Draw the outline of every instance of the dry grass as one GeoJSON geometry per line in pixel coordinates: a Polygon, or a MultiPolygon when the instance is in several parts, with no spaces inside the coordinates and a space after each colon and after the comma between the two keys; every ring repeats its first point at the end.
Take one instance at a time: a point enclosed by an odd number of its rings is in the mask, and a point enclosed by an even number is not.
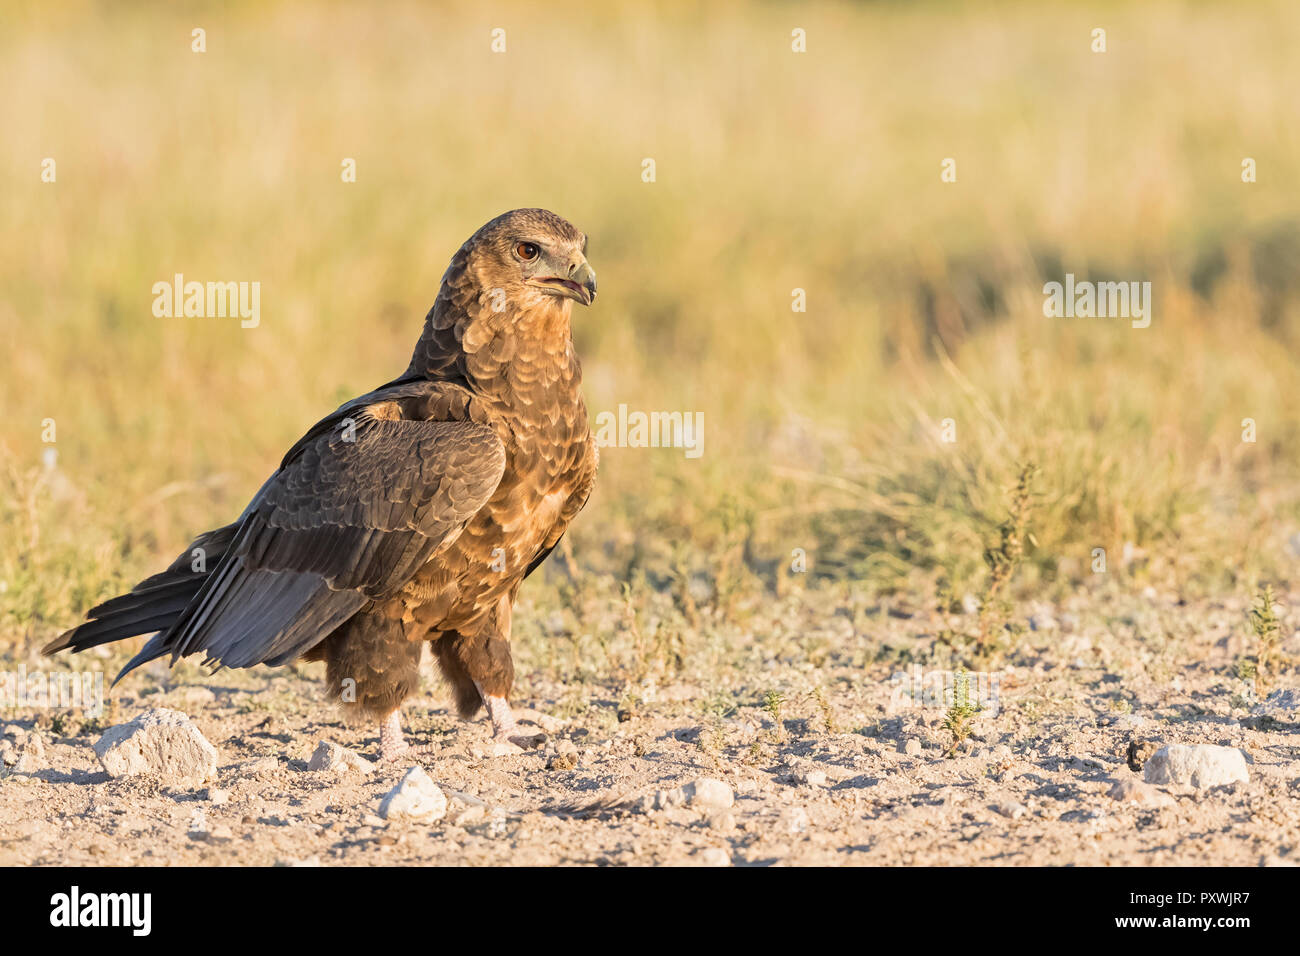
{"type": "MultiPolygon", "coordinates": [[[[1300,88],[1300,15],[1280,1],[1244,17],[1232,3],[1044,10],[1037,5],[610,6],[576,16],[536,17],[531,6],[365,9],[342,4],[218,5],[191,12],[17,5],[0,37],[6,135],[0,142],[0,337],[7,357],[0,387],[0,642],[31,646],[176,552],[195,531],[232,518],[296,437],[324,411],[401,370],[450,253],[475,226],[508,207],[543,204],[589,231],[602,300],[576,323],[591,409],[703,410],[706,453],[694,462],[671,450],[606,449],[598,491],[571,535],[580,574],[633,582],[632,617],[667,593],[684,616],[743,613],[743,597],[799,585],[787,571],[793,549],[805,548],[813,575],[882,592],[942,579],[958,593],[980,588],[1020,461],[1039,462],[1032,545],[1014,587],[1039,594],[1089,581],[1092,548],[1107,549],[1109,581],[1203,592],[1243,587],[1284,566],[1297,508],[1300,311],[1300,160],[1291,91],[1300,88]],[[1064,274],[1152,281],[1156,319],[1143,331],[1116,320],[1043,319],[1041,285],[1064,274]],[[247,331],[231,320],[153,318],[150,287],[170,275],[262,282],[262,325],[247,331]],[[57,421],[57,469],[42,466],[41,422],[57,421]],[[1259,160],[1259,183],[1239,182],[1242,156],[1259,160]],[[508,53],[489,53],[491,27],[508,29],[508,53]],[[1110,52],[1091,54],[1088,33],[1106,26],[1110,52]],[[790,53],[791,27],[808,29],[809,53],[790,53]],[[939,183],[940,159],[957,157],[958,183],[939,183]],[[208,29],[208,53],[189,52],[192,27],[208,29]],[[43,156],[58,160],[57,184],[38,181],[43,156]],[[358,183],[340,182],[341,158],[357,158],[358,183]],[[790,312],[794,287],[807,289],[808,313],[790,312]],[[1258,422],[1258,442],[1241,442],[1241,419],[1258,422]],[[645,156],[657,160],[657,183],[640,181],[645,156]],[[939,441],[945,418],[956,422],[957,443],[939,441]]],[[[627,670],[642,673],[669,638],[643,631],[627,670]]]]}

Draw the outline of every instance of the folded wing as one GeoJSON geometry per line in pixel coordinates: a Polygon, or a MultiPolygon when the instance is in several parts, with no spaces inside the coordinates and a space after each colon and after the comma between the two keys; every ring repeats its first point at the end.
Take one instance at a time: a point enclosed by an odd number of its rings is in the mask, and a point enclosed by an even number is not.
{"type": "Polygon", "coordinates": [[[505,471],[504,447],[489,426],[469,421],[421,421],[401,417],[402,405],[374,392],[368,404],[351,403],[307,433],[246,509],[223,556],[171,626],[154,636],[117,678],[143,663],[169,653],[173,659],[203,652],[206,664],[236,667],[284,663],[305,653],[370,601],[394,595],[490,498],[505,471]]]}

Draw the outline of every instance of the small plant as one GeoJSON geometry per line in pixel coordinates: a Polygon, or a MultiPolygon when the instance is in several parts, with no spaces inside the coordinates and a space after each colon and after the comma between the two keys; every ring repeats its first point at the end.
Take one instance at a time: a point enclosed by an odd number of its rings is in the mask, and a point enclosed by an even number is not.
{"type": "Polygon", "coordinates": [[[782,716],[782,708],[786,701],[785,695],[773,689],[765,695],[763,708],[772,718],[775,726],[774,731],[775,739],[779,742],[784,742],[787,736],[782,716]]]}
{"type": "Polygon", "coordinates": [[[970,735],[973,729],[973,721],[980,709],[979,705],[971,700],[969,685],[969,674],[963,669],[959,669],[954,676],[953,701],[945,716],[944,727],[952,734],[953,742],[945,754],[950,758],[970,735]]]}
{"type": "Polygon", "coordinates": [[[717,718],[724,719],[733,715],[736,711],[736,704],[730,695],[724,691],[719,690],[707,697],[704,702],[703,709],[706,714],[717,718]]]}
{"type": "Polygon", "coordinates": [[[1281,643],[1281,625],[1276,612],[1276,599],[1271,585],[1264,585],[1257,596],[1255,606],[1249,611],[1249,621],[1259,644],[1255,659],[1254,676],[1256,684],[1256,695],[1260,698],[1266,697],[1270,688],[1279,677],[1282,666],[1281,643]]]}
{"type": "Polygon", "coordinates": [[[837,734],[839,729],[827,697],[821,686],[815,686],[810,695],[817,706],[822,718],[825,732],[829,734],[837,734]]]}
{"type": "Polygon", "coordinates": [[[1001,651],[1001,636],[1005,630],[1010,608],[1004,594],[1005,589],[1023,560],[1025,542],[1036,543],[1027,529],[1031,507],[1031,486],[1038,469],[1033,463],[1026,463],[1021,466],[1016,485],[1012,492],[1008,518],[999,527],[999,544],[985,551],[984,559],[989,568],[989,578],[979,604],[976,639],[974,652],[977,660],[985,663],[1001,651]]]}

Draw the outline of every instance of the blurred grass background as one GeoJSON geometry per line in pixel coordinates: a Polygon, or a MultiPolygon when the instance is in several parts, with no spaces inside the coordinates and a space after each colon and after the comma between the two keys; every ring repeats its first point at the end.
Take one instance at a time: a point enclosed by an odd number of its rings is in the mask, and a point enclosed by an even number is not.
{"type": "Polygon", "coordinates": [[[1020,462],[1040,465],[1022,590],[1048,595],[1091,582],[1091,549],[1107,548],[1109,583],[1207,593],[1290,572],[1296,556],[1300,299],[1299,11],[1289,3],[1105,4],[610,4],[595,6],[246,3],[212,5],[8,4],[0,14],[4,137],[0,137],[0,338],[4,351],[0,440],[0,645],[38,643],[179,552],[197,531],[233,519],[292,442],[324,412],[402,371],[450,254],[481,222],[518,205],[551,207],[588,232],[602,297],[574,321],[590,409],[702,410],[706,450],[698,461],[669,449],[605,449],[597,492],[570,533],[576,565],[594,575],[776,592],[799,583],[786,573],[793,549],[805,548],[812,576],[881,593],[977,587],[1020,462]],[[1044,319],[1042,284],[1065,274],[1153,282],[1154,322],[1143,331],[1117,319],[1044,319]],[[154,319],[151,286],[178,271],[190,279],[261,282],[261,327],[244,331],[234,319],[154,319]],[[57,466],[43,464],[42,420],[57,422],[57,466]],[[1240,182],[1245,156],[1258,160],[1259,182],[1240,182]],[[357,183],[340,182],[342,158],[357,159],[357,183]],[[943,158],[957,159],[958,182],[940,183],[943,158]],[[1107,29],[1108,52],[1090,51],[1092,28],[1107,29]],[[808,53],[791,53],[792,28],[806,29],[808,53]],[[57,183],[40,182],[42,158],[57,160],[57,183]],[[492,28],[506,29],[507,53],[490,52],[492,28]],[[193,27],[206,29],[207,52],[190,52],[193,27]],[[806,289],[807,313],[791,313],[793,288],[806,289]],[[1242,419],[1258,422],[1258,442],[1242,443],[1242,419]],[[956,422],[956,444],[938,440],[944,418],[956,422]],[[657,161],[657,182],[641,182],[644,157],[657,161]]]}

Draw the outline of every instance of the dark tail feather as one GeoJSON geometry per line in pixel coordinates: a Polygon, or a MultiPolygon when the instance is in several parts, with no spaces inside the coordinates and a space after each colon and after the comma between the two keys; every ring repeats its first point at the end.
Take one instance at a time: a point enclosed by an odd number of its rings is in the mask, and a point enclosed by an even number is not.
{"type": "Polygon", "coordinates": [[[234,537],[235,524],[202,534],[167,570],[145,579],[130,592],[108,600],[91,609],[86,622],[64,633],[43,648],[42,653],[47,656],[66,649],[78,653],[89,648],[135,636],[169,629],[199,592],[207,578],[207,573],[191,571],[192,556],[196,549],[203,549],[207,567],[217,567],[234,537]]]}
{"type": "Polygon", "coordinates": [[[176,586],[164,590],[161,594],[138,596],[133,592],[105,603],[91,612],[94,617],[81,625],[66,632],[42,649],[42,653],[48,656],[66,648],[78,653],[92,647],[168,628],[180,615],[202,585],[204,575],[189,575],[190,580],[176,582],[176,586]],[[111,607],[118,602],[124,602],[119,607],[111,607]]]}

